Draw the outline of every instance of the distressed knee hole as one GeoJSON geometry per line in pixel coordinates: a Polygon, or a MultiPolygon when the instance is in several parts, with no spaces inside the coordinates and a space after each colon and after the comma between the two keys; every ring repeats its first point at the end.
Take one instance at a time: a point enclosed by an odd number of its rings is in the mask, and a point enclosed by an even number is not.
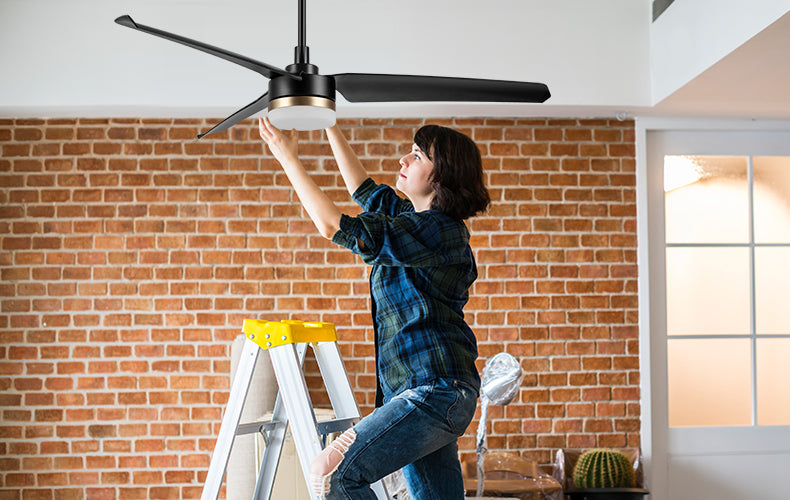
{"type": "Polygon", "coordinates": [[[321,499],[329,493],[329,484],[332,474],[336,471],[349,447],[354,441],[356,437],[356,432],[352,429],[348,429],[321,452],[312,462],[310,472],[311,482],[311,486],[315,494],[321,499]]]}

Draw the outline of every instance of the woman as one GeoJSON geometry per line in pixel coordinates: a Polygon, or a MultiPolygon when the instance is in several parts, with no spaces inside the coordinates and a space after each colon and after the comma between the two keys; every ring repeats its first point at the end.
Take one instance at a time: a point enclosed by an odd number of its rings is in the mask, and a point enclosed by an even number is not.
{"type": "Polygon", "coordinates": [[[392,188],[372,182],[337,126],[327,129],[327,136],[348,191],[365,212],[355,217],[344,215],[310,178],[298,158],[296,138],[275,129],[266,118],[259,120],[260,134],[284,169],[304,207],[322,235],[360,255],[364,262],[373,266],[370,277],[372,312],[374,322],[377,381],[376,409],[328,446],[311,464],[312,486],[317,496],[329,499],[363,499],[376,498],[368,485],[401,468],[413,499],[464,499],[464,493],[456,439],[463,434],[474,414],[480,382],[474,362],[477,356],[476,338],[463,318],[463,308],[468,299],[468,290],[478,273],[469,242],[469,233],[463,220],[486,210],[491,200],[484,185],[480,152],[472,140],[450,128],[428,125],[417,131],[411,151],[401,158],[396,187],[407,199],[400,198],[392,188]]]}

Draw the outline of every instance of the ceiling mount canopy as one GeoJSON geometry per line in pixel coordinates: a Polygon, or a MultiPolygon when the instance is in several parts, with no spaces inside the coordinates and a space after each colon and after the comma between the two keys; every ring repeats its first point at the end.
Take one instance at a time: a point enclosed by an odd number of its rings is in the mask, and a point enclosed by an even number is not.
{"type": "Polygon", "coordinates": [[[245,119],[266,109],[273,125],[281,129],[314,130],[326,128],[335,124],[335,102],[337,91],[349,102],[425,102],[444,101],[538,103],[546,101],[550,96],[548,87],[541,83],[431,76],[352,73],[321,75],[317,66],[310,64],[306,36],[305,0],[298,0],[298,43],[295,49],[295,62],[283,69],[201,42],[137,23],[127,14],[114,20],[121,25],[191,47],[250,69],[269,79],[268,90],[257,99],[226,118],[206,132],[199,134],[198,138],[227,129],[245,119]]]}

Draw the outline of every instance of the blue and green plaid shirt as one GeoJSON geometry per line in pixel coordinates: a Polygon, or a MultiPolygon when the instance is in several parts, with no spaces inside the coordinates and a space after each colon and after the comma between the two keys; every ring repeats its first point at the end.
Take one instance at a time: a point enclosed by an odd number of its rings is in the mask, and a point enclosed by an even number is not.
{"type": "Polygon", "coordinates": [[[398,197],[391,187],[376,184],[369,177],[358,188],[352,197],[365,211],[357,217],[341,216],[340,228],[334,235],[332,241],[351,250],[372,266],[370,281],[377,373],[377,406],[403,390],[430,383],[439,378],[457,379],[470,385],[479,391],[480,381],[474,362],[477,356],[476,338],[464,319],[463,307],[468,300],[468,290],[477,276],[477,268],[469,242],[469,233],[464,223],[435,210],[416,212],[410,201],[398,197]]]}

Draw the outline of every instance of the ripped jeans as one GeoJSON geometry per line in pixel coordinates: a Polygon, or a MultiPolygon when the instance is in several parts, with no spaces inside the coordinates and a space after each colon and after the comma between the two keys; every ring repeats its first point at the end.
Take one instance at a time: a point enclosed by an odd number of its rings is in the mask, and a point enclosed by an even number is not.
{"type": "Polygon", "coordinates": [[[456,439],[464,433],[472,419],[476,408],[477,394],[473,388],[461,381],[440,379],[430,384],[407,390],[395,396],[358,423],[337,440],[334,462],[327,476],[315,478],[325,485],[313,490],[328,500],[359,500],[376,498],[369,485],[402,468],[412,500],[463,500],[464,492],[456,439]]]}

